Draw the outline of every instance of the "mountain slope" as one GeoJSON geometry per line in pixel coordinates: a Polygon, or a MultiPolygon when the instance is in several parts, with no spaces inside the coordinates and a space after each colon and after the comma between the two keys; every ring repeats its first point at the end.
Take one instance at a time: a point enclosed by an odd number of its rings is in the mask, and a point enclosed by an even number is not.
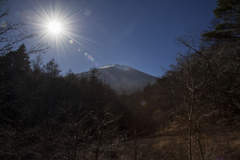
{"type": "Polygon", "coordinates": [[[143,89],[143,87],[147,85],[148,83],[152,84],[156,82],[156,79],[157,77],[152,76],[137,70],[131,67],[123,65],[116,64],[114,65],[106,65],[99,68],[98,67],[98,72],[102,74],[99,75],[99,80],[100,78],[103,82],[107,83],[115,90],[119,93],[121,94],[125,91],[126,94],[129,94],[137,91],[143,89]]]}

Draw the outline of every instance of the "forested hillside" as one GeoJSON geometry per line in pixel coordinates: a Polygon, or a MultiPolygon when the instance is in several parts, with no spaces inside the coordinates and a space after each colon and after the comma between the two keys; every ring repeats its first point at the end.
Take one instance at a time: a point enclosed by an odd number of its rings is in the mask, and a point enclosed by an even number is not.
{"type": "MultiPolygon", "coordinates": [[[[97,69],[93,68],[83,74],[79,73],[74,73],[70,70],[65,75],[61,74],[61,69],[54,59],[44,64],[41,55],[47,51],[47,46],[40,44],[27,50],[22,41],[34,37],[35,33],[23,32],[25,23],[20,21],[12,23],[8,22],[8,27],[0,27],[0,34],[1,38],[0,45],[0,159],[59,159],[67,159],[71,160],[82,159],[178,159],[240,159],[239,149],[240,145],[239,135],[240,113],[240,47],[239,32],[240,2],[236,0],[218,0],[218,6],[214,11],[216,20],[209,29],[203,32],[192,31],[184,36],[180,36],[175,39],[177,45],[181,46],[181,52],[177,53],[175,61],[154,84],[149,84],[141,91],[128,95],[124,94],[119,95],[107,84],[98,79],[99,74],[97,69]],[[29,54],[36,54],[35,58],[30,61],[29,54]]],[[[0,7],[4,10],[0,18],[7,16],[10,10],[4,3],[0,3],[0,7]]]]}

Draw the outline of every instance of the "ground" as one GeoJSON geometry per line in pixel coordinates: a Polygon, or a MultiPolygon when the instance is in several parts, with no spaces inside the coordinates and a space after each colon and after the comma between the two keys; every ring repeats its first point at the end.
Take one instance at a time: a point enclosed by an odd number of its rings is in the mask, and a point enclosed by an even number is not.
{"type": "MultiPolygon", "coordinates": [[[[148,137],[142,138],[137,138],[137,160],[163,160],[188,159],[188,132],[187,127],[180,127],[180,129],[176,129],[176,122],[172,122],[170,126],[166,131],[159,133],[154,134],[148,137]]],[[[204,158],[210,160],[240,160],[240,138],[240,132],[236,131],[230,132],[228,130],[224,132],[220,132],[210,135],[204,133],[200,136],[202,148],[203,150],[204,158]]],[[[112,145],[104,148],[104,154],[98,159],[102,159],[106,160],[108,159],[123,160],[134,160],[135,150],[136,148],[134,139],[130,139],[130,140],[119,142],[112,145]]],[[[199,147],[196,138],[195,134],[192,139],[193,139],[193,159],[201,159],[200,154],[199,147]]]]}

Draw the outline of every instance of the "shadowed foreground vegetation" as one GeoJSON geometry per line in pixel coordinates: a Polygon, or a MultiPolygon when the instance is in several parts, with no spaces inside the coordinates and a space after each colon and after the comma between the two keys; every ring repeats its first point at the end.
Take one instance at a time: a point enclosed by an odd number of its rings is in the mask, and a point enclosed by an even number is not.
{"type": "MultiPolygon", "coordinates": [[[[62,76],[60,67],[53,59],[47,63],[43,64],[40,54],[33,60],[28,59],[30,53],[42,53],[45,49],[41,45],[39,49],[34,48],[28,51],[24,44],[16,48],[17,44],[23,40],[34,37],[32,33],[14,41],[7,39],[0,49],[0,143],[0,159],[30,159],[67,159],[71,160],[82,159],[121,159],[125,160],[138,159],[151,159],[155,160],[164,159],[198,159],[207,160],[218,159],[225,160],[240,159],[240,141],[239,137],[240,107],[240,55],[239,26],[239,1],[218,0],[218,8],[214,10],[219,23],[212,23],[214,30],[204,31],[202,35],[196,32],[191,32],[187,35],[176,38],[176,43],[183,48],[183,52],[177,53],[175,61],[155,84],[146,86],[144,90],[130,95],[119,95],[106,84],[97,78],[98,70],[94,68],[84,74],[75,74],[70,71],[62,76]]],[[[22,32],[15,28],[1,28],[3,38],[7,32],[17,31],[22,32]]],[[[5,17],[9,13],[8,9],[0,17],[5,17]]],[[[4,8],[4,2],[0,6],[4,8]]]]}

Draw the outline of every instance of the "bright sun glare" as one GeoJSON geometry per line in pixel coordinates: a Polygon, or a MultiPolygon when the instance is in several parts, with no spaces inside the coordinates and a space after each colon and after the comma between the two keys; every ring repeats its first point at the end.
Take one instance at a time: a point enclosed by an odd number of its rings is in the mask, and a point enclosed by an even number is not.
{"type": "Polygon", "coordinates": [[[39,3],[33,6],[36,10],[36,12],[33,12],[34,16],[33,21],[29,24],[31,24],[35,25],[37,30],[38,30],[39,40],[40,44],[42,42],[56,47],[58,53],[62,52],[60,53],[66,54],[65,50],[70,48],[69,47],[68,43],[72,44],[74,42],[81,46],[87,47],[83,44],[85,43],[90,43],[88,42],[97,43],[93,41],[80,35],[79,34],[80,28],[77,24],[77,22],[86,17],[83,13],[82,15],[82,10],[74,14],[71,14],[70,9],[67,8],[69,7],[64,8],[65,4],[59,3],[54,4],[50,3],[43,6],[39,3]],[[77,29],[74,28],[78,26],[77,29]]]}
{"type": "Polygon", "coordinates": [[[51,22],[50,22],[48,27],[49,27],[50,32],[55,33],[59,33],[61,30],[61,26],[59,22],[53,21],[51,22]]]}

